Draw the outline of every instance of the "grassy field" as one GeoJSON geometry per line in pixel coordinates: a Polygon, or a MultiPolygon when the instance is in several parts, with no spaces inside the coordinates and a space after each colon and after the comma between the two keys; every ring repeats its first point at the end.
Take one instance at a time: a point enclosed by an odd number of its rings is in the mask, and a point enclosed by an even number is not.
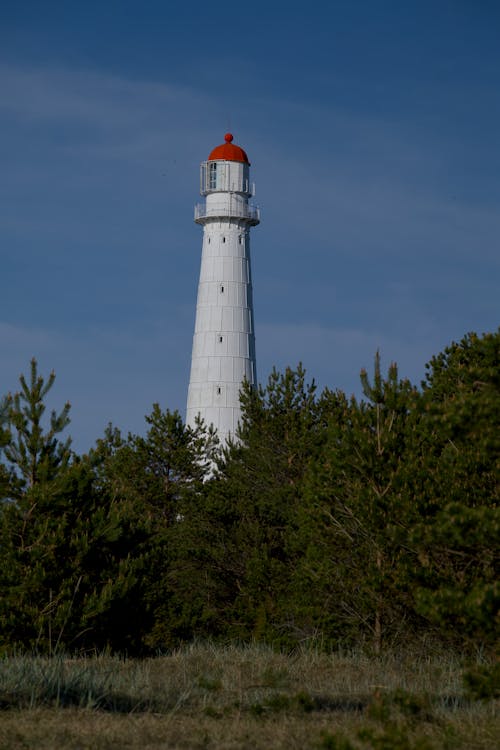
{"type": "Polygon", "coordinates": [[[29,748],[59,750],[119,748],[149,750],[164,748],[270,749],[377,750],[431,750],[435,748],[490,750],[499,746],[500,726],[497,703],[473,701],[464,695],[461,678],[462,666],[457,659],[448,655],[420,656],[391,654],[376,658],[359,655],[327,655],[308,650],[285,656],[260,647],[217,647],[194,645],[173,654],[146,660],[125,660],[103,656],[83,659],[11,657],[0,660],[0,749],[29,748]]]}

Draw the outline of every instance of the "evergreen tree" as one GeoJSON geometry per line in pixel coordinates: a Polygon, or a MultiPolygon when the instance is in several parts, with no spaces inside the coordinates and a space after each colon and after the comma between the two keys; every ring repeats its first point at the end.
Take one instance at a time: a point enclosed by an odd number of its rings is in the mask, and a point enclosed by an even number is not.
{"type": "Polygon", "coordinates": [[[377,353],[372,378],[361,372],[362,401],[328,389],[318,396],[314,383],[307,384],[303,367],[272,373],[265,387],[242,386],[242,421],[237,439],[221,452],[214,432],[200,422],[193,428],[184,425],[178,412],[162,411],[156,403],[146,419],[146,435],[122,437],[111,425],[88,456],[76,457],[60,435],[69,422],[69,403],[46,419],[45,400],[54,383],[54,373],[45,381],[32,359],[30,377],[21,376],[19,392],[0,401],[0,649],[25,648],[48,652],[109,648],[135,653],[172,646],[194,636],[262,639],[283,646],[318,637],[327,645],[370,643],[374,650],[416,631],[428,631],[459,646],[482,644],[493,650],[498,638],[500,592],[498,588],[500,429],[500,331],[482,336],[469,334],[432,359],[421,392],[400,376],[394,364],[383,377],[377,353]]]}
{"type": "Polygon", "coordinates": [[[137,607],[130,606],[137,577],[135,572],[138,562],[136,551],[143,536],[129,505],[113,499],[98,482],[95,467],[89,458],[80,460],[70,454],[70,441],[59,442],[58,435],[69,422],[69,404],[59,414],[52,412],[47,432],[43,428],[44,400],[55,379],[53,372],[46,382],[32,360],[30,383],[21,375],[21,391],[8,401],[7,414],[12,437],[5,447],[5,453],[16,479],[9,482],[9,497],[0,508],[0,649],[25,648],[51,653],[55,650],[137,646],[137,636],[131,627],[137,607]]]}
{"type": "Polygon", "coordinates": [[[12,476],[3,462],[3,454],[5,447],[9,444],[11,436],[8,427],[8,414],[10,403],[10,398],[6,396],[0,399],[0,502],[9,496],[10,492],[12,476]]]}
{"type": "Polygon", "coordinates": [[[0,604],[0,646],[6,649],[19,648],[46,652],[100,649],[110,646],[115,649],[137,647],[137,636],[133,629],[137,609],[130,593],[136,582],[135,574],[137,551],[141,537],[130,509],[95,490],[92,467],[84,461],[68,466],[55,483],[38,485],[28,490],[20,500],[4,506],[0,519],[0,584],[3,594],[0,604]]]}
{"type": "Polygon", "coordinates": [[[20,376],[21,390],[8,400],[7,416],[11,437],[4,449],[5,457],[21,480],[23,488],[31,488],[41,482],[47,483],[54,479],[60,471],[68,465],[71,455],[71,438],[62,443],[57,437],[69,424],[70,403],[66,403],[59,414],[52,410],[49,430],[45,432],[42,424],[45,408],[44,399],[54,384],[55,374],[51,373],[47,381],[39,374],[36,359],[32,358],[31,363],[29,384],[24,375],[20,376]]]}
{"type": "Polygon", "coordinates": [[[147,514],[158,518],[162,523],[171,524],[182,512],[182,494],[207,479],[216,458],[218,442],[215,433],[199,420],[193,429],[185,425],[178,411],[162,411],[158,404],[154,404],[151,414],[145,417],[148,429],[145,437],[129,434],[127,440],[123,440],[118,432],[108,428],[105,441],[99,441],[96,449],[92,454],[102,466],[103,477],[115,496],[127,497],[140,503],[147,514]]]}
{"type": "Polygon", "coordinates": [[[187,523],[186,518],[196,506],[204,490],[204,483],[212,471],[217,454],[218,442],[213,430],[198,420],[194,428],[184,425],[179,412],[163,411],[154,403],[152,413],[145,418],[149,429],[144,437],[130,434],[124,441],[116,430],[108,429],[105,440],[99,441],[93,456],[99,465],[99,481],[101,488],[116,500],[130,503],[141,527],[145,529],[147,542],[143,545],[141,580],[142,595],[141,614],[144,646],[150,648],[169,647],[191,634],[187,621],[191,618],[181,612],[191,610],[191,589],[184,596],[179,592],[177,552],[182,527],[187,523]]]}
{"type": "Polygon", "coordinates": [[[185,514],[185,522],[179,526],[179,557],[176,564],[177,584],[197,600],[197,611],[190,614],[193,632],[200,634],[222,634],[240,639],[255,638],[283,644],[292,642],[296,635],[291,619],[289,583],[297,552],[290,545],[292,521],[296,506],[300,501],[303,478],[321,439],[321,415],[314,383],[306,384],[304,369],[300,366],[295,370],[288,368],[283,374],[273,371],[265,388],[254,389],[247,383],[242,386],[241,400],[243,413],[238,439],[228,447],[215,475],[185,514]]]}
{"type": "Polygon", "coordinates": [[[407,614],[404,592],[399,589],[398,569],[401,547],[397,541],[399,530],[407,524],[407,501],[403,490],[409,415],[418,396],[416,390],[409,381],[399,379],[396,364],[391,365],[386,378],[382,378],[379,356],[377,352],[372,383],[364,370],[360,375],[366,401],[347,400],[343,394],[337,394],[328,430],[328,438],[319,461],[311,467],[302,512],[301,528],[310,536],[307,551],[298,573],[310,590],[318,620],[329,640],[338,641],[369,637],[375,651],[380,651],[383,639],[396,638],[407,614]]]}
{"type": "Polygon", "coordinates": [[[414,567],[413,585],[417,588],[417,604],[419,611],[440,628],[442,633],[460,644],[493,645],[499,636],[500,589],[498,583],[500,538],[499,491],[500,459],[500,331],[480,336],[471,332],[458,343],[453,343],[429,362],[423,395],[425,438],[425,450],[414,457],[414,471],[411,484],[414,495],[420,499],[420,516],[409,537],[409,545],[418,555],[419,565],[414,567]]]}

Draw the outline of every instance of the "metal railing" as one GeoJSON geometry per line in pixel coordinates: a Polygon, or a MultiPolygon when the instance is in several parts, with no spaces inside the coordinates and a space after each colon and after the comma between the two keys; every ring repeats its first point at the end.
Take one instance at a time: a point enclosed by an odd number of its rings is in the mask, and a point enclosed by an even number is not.
{"type": "Polygon", "coordinates": [[[195,222],[203,221],[206,218],[238,218],[246,220],[253,224],[260,223],[260,209],[256,206],[249,204],[236,203],[224,206],[212,206],[208,209],[205,203],[195,204],[194,217],[195,222]]]}

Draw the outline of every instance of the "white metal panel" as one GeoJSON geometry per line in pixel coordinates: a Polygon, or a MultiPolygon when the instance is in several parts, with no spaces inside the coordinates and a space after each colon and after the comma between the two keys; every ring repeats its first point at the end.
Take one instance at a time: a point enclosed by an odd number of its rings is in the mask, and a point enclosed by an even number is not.
{"type": "Polygon", "coordinates": [[[249,356],[249,347],[248,336],[244,334],[238,334],[239,342],[239,352],[240,356],[247,357],[249,356]]]}
{"type": "Polygon", "coordinates": [[[212,331],[220,331],[224,329],[222,317],[223,309],[220,307],[212,306],[207,309],[207,313],[205,317],[209,322],[209,329],[212,331]]]}
{"type": "Polygon", "coordinates": [[[221,359],[221,381],[225,383],[232,382],[234,377],[233,367],[234,357],[225,357],[221,359]]]}
{"type": "Polygon", "coordinates": [[[221,330],[228,331],[237,330],[234,324],[233,309],[232,307],[225,307],[221,308],[222,315],[221,330]]]}
{"type": "Polygon", "coordinates": [[[221,357],[209,357],[208,374],[208,380],[211,382],[220,381],[221,377],[221,357]]]}

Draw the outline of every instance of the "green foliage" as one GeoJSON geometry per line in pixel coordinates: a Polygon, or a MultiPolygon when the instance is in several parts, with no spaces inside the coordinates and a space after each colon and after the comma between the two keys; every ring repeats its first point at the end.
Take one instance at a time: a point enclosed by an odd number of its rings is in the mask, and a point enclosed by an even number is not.
{"type": "Polygon", "coordinates": [[[10,404],[10,398],[5,396],[0,399],[0,503],[4,498],[9,497],[11,485],[13,478],[12,474],[2,462],[2,455],[6,446],[10,443],[11,435],[8,426],[8,416],[10,404]]]}
{"type": "Polygon", "coordinates": [[[294,512],[301,499],[303,478],[321,439],[321,409],[315,394],[315,385],[306,383],[304,369],[300,366],[295,370],[287,369],[283,375],[273,371],[266,387],[256,390],[245,384],[242,391],[243,416],[238,440],[227,449],[215,475],[186,509],[183,522],[172,534],[177,556],[174,567],[176,588],[190,593],[192,603],[196,602],[196,609],[190,613],[192,634],[208,636],[225,634],[238,639],[266,640],[278,644],[290,643],[290,572],[295,564],[296,552],[291,545],[294,512]]]}
{"type": "Polygon", "coordinates": [[[318,745],[318,750],[356,750],[356,747],[349,740],[342,736],[337,734],[333,734],[327,731],[323,731],[321,734],[321,739],[318,745]]]}
{"type": "Polygon", "coordinates": [[[327,426],[327,438],[319,460],[312,465],[305,491],[305,501],[301,507],[300,530],[307,535],[307,549],[297,575],[310,587],[314,585],[318,598],[317,610],[323,604],[323,628],[332,640],[344,642],[363,637],[369,638],[375,651],[380,651],[383,639],[393,638],[404,621],[407,608],[405,592],[399,584],[399,561],[402,551],[398,537],[407,520],[407,499],[404,492],[405,457],[410,429],[410,415],[418,396],[415,388],[406,380],[399,381],[396,365],[391,365],[386,378],[381,375],[379,357],[377,353],[372,384],[364,370],[360,375],[367,401],[348,400],[340,393],[330,400],[332,407],[327,426]]]}
{"type": "Polygon", "coordinates": [[[12,465],[22,480],[22,486],[30,488],[41,482],[49,482],[56,477],[57,473],[68,465],[71,454],[70,450],[71,438],[62,443],[55,437],[65,429],[69,422],[70,403],[66,403],[59,414],[52,410],[49,430],[44,432],[42,421],[45,410],[44,398],[53,386],[56,374],[51,373],[47,381],[39,374],[36,359],[31,359],[30,378],[29,384],[24,375],[20,376],[21,390],[8,399],[7,419],[11,436],[4,448],[5,457],[12,465]]]}
{"type": "Polygon", "coordinates": [[[4,449],[6,445],[8,445],[10,438],[10,434],[7,428],[8,418],[8,414],[10,403],[10,397],[5,396],[0,399],[0,450],[4,449]]]}
{"type": "Polygon", "coordinates": [[[126,630],[134,621],[134,608],[129,616],[125,602],[136,581],[135,569],[138,563],[131,555],[141,537],[130,509],[93,489],[94,476],[90,466],[83,462],[68,467],[50,486],[37,486],[31,489],[17,502],[4,507],[1,517],[0,534],[0,584],[6,593],[0,603],[1,645],[52,653],[59,650],[105,647],[111,637],[124,648],[131,644],[126,630]]]}
{"type": "MultiPolygon", "coordinates": [[[[184,545],[180,542],[192,508],[196,508],[204,489],[204,482],[211,474],[218,452],[217,436],[199,420],[193,428],[184,425],[178,412],[163,411],[154,403],[152,413],[146,417],[147,431],[145,437],[129,434],[125,441],[116,429],[108,428],[105,436],[91,453],[91,459],[96,466],[101,489],[118,501],[130,505],[139,528],[143,530],[144,542],[140,549],[141,559],[141,626],[140,633],[143,649],[171,648],[181,638],[191,637],[191,612],[197,606],[190,593],[192,582],[185,580],[177,550],[184,545]],[[184,580],[187,589],[181,591],[184,580]]],[[[193,574],[199,578],[199,570],[193,574]]]]}
{"type": "MultiPolygon", "coordinates": [[[[465,650],[483,649],[491,659],[499,636],[499,564],[500,332],[482,335],[469,334],[432,359],[420,390],[400,376],[394,363],[384,376],[377,352],[372,376],[361,372],[362,400],[328,389],[318,394],[314,382],[308,384],[303,366],[271,374],[265,387],[242,386],[242,419],[237,439],[221,450],[214,432],[199,421],[194,428],[184,425],[180,415],[154,404],[143,435],[123,435],[111,425],[87,456],[75,456],[60,435],[69,423],[69,403],[46,419],[45,400],[54,383],[54,373],[44,380],[32,359],[30,377],[20,376],[20,391],[0,401],[0,649],[33,649],[43,652],[108,648],[136,654],[171,648],[193,637],[263,641],[288,650],[306,642],[324,648],[362,646],[378,653],[386,646],[413,638],[429,638],[465,650]]],[[[469,691],[478,695],[497,695],[487,678],[470,672],[469,691]]],[[[393,739],[378,734],[366,742],[397,747],[397,727],[393,739]]],[[[306,711],[311,701],[306,697],[294,707],[306,711]]],[[[277,708],[257,700],[264,713],[277,708]]]]}
{"type": "Polygon", "coordinates": [[[152,413],[145,418],[148,429],[145,437],[130,434],[126,440],[122,440],[121,435],[109,427],[103,441],[99,441],[91,456],[101,467],[101,477],[114,495],[127,497],[143,505],[142,510],[149,516],[170,525],[182,511],[183,504],[182,497],[184,492],[191,491],[194,485],[199,486],[208,475],[217,454],[217,439],[213,432],[199,422],[193,429],[184,425],[179,412],[162,411],[158,404],[154,404],[152,413]]]}
{"type": "Polygon", "coordinates": [[[473,699],[486,700],[498,700],[500,697],[500,661],[498,658],[492,663],[478,666],[469,669],[465,672],[463,677],[467,695],[473,699]]]}
{"type": "Polygon", "coordinates": [[[498,579],[500,540],[499,484],[500,456],[500,375],[498,367],[500,349],[500,331],[480,337],[470,333],[458,344],[454,343],[430,362],[422,399],[425,418],[421,421],[425,450],[412,456],[413,477],[409,484],[416,496],[426,500],[408,538],[409,544],[418,556],[411,579],[415,588],[417,610],[453,640],[477,648],[480,644],[493,648],[500,632],[498,579]]]}
{"type": "Polygon", "coordinates": [[[97,484],[94,467],[88,458],[70,460],[69,439],[62,443],[56,437],[68,423],[69,404],[58,414],[52,413],[48,432],[44,432],[42,419],[45,409],[44,399],[54,382],[53,373],[46,383],[32,360],[30,385],[21,375],[21,391],[10,400],[8,414],[12,437],[5,449],[5,454],[21,481],[10,484],[11,499],[0,507],[0,587],[4,593],[0,601],[0,648],[9,649],[13,647],[51,653],[66,649],[103,648],[113,638],[115,645],[124,648],[134,643],[138,634],[125,632],[135,619],[130,593],[137,586],[138,542],[145,537],[129,503],[119,502],[97,484]]]}

